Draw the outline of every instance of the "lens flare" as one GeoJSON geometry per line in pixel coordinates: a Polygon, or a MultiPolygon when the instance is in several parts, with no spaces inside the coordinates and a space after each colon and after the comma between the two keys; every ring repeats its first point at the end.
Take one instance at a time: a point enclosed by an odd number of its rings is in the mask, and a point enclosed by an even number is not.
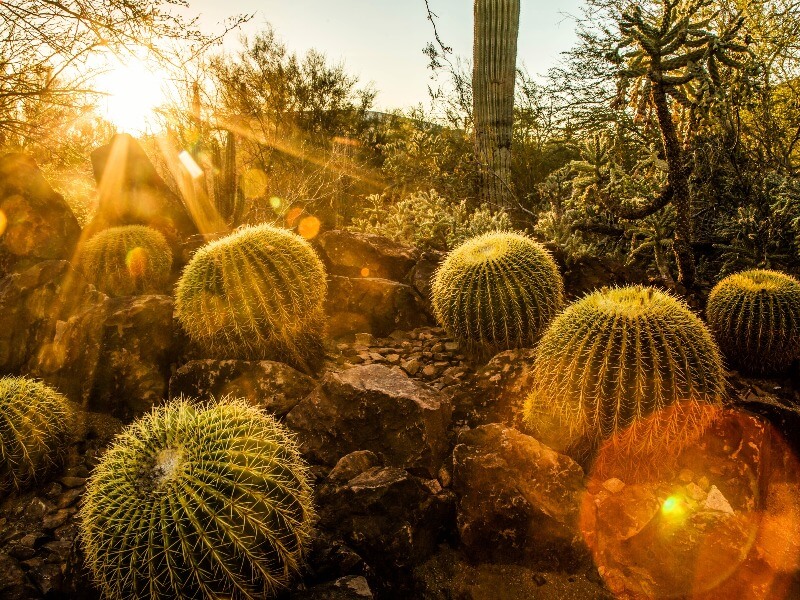
{"type": "Polygon", "coordinates": [[[279,197],[275,196],[272,196],[269,200],[269,202],[272,208],[276,211],[280,209],[282,205],[282,201],[279,197]]]}
{"type": "Polygon", "coordinates": [[[96,77],[94,87],[103,94],[98,107],[101,114],[121,132],[140,135],[151,129],[155,120],[155,109],[164,102],[166,97],[166,76],[160,69],[155,68],[139,57],[132,56],[124,59],[113,59],[107,66],[106,71],[96,77]]]}
{"type": "Polygon", "coordinates": [[[320,220],[314,216],[310,216],[302,219],[298,226],[298,233],[304,238],[308,240],[312,239],[317,236],[320,230],[321,224],[320,220]]]}
{"type": "Polygon", "coordinates": [[[370,269],[366,267],[363,267],[360,271],[360,273],[361,277],[365,277],[363,278],[369,277],[370,273],[370,269]]]}
{"type": "Polygon", "coordinates": [[[193,179],[197,179],[203,176],[203,170],[186,150],[184,150],[179,153],[178,158],[181,163],[188,173],[193,179]]]}
{"type": "Polygon", "coordinates": [[[7,218],[5,214],[1,209],[0,212],[0,237],[4,234],[7,227],[7,222],[8,222],[7,218]]]}

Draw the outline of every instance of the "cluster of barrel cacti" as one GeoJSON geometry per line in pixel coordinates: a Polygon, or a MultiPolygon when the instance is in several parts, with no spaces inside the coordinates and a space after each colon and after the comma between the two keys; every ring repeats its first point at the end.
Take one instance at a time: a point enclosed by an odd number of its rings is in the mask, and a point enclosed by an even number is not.
{"type": "Polygon", "coordinates": [[[103,292],[111,296],[126,296],[150,293],[163,293],[169,281],[172,264],[172,253],[163,235],[153,228],[141,225],[126,225],[103,230],[95,235],[81,248],[79,258],[81,270],[85,278],[103,292]]]}
{"type": "Polygon", "coordinates": [[[327,286],[324,266],[312,247],[301,237],[287,230],[265,225],[241,229],[198,250],[186,267],[177,285],[176,314],[185,331],[208,353],[218,358],[279,359],[304,367],[315,363],[323,355],[324,307],[327,286]]]}

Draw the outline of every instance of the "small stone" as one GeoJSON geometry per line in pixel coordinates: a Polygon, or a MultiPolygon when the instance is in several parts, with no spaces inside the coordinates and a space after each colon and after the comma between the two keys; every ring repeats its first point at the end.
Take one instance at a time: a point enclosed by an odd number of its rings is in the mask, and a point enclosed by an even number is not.
{"type": "Polygon", "coordinates": [[[692,470],[685,468],[680,471],[678,478],[681,482],[686,483],[692,482],[694,478],[694,474],[692,470]]]}
{"type": "Polygon", "coordinates": [[[370,333],[355,333],[355,344],[362,346],[370,346],[374,344],[375,340],[374,336],[370,333]]]}
{"type": "Polygon", "coordinates": [[[604,489],[613,494],[620,492],[624,488],[626,484],[618,478],[610,478],[603,483],[602,486],[604,489]]]}
{"type": "Polygon", "coordinates": [[[372,452],[367,450],[359,450],[346,455],[340,459],[331,471],[327,478],[331,481],[345,482],[376,466],[380,466],[381,462],[377,456],[372,452]]]}
{"type": "Polygon", "coordinates": [[[687,484],[686,489],[687,496],[693,500],[700,502],[706,499],[707,493],[699,486],[692,482],[687,484]]]}
{"type": "Polygon", "coordinates": [[[422,374],[426,377],[432,377],[436,376],[437,372],[437,368],[435,366],[431,365],[426,365],[422,370],[422,374]]]}
{"type": "Polygon", "coordinates": [[[403,362],[401,366],[405,372],[412,376],[416,375],[419,371],[421,367],[421,362],[417,359],[413,358],[403,362]]]}
{"type": "Polygon", "coordinates": [[[431,351],[434,353],[438,353],[442,352],[445,348],[445,345],[442,343],[437,343],[432,346],[431,351]]]}
{"type": "Polygon", "coordinates": [[[52,530],[62,526],[73,512],[71,509],[60,509],[53,514],[46,515],[41,524],[44,530],[52,530]]]}
{"type": "Polygon", "coordinates": [[[734,511],[729,503],[720,490],[716,486],[712,486],[709,492],[704,505],[706,509],[730,514],[734,514],[734,511]]]}
{"type": "Polygon", "coordinates": [[[708,491],[710,488],[710,483],[709,479],[705,476],[703,476],[698,479],[697,484],[699,487],[705,491],[708,491]]]}
{"type": "Polygon", "coordinates": [[[79,488],[75,488],[67,491],[59,497],[56,504],[58,508],[66,508],[73,505],[80,497],[83,491],[79,488]]]}
{"type": "Polygon", "coordinates": [[[395,353],[394,353],[386,355],[386,359],[389,364],[396,364],[398,363],[400,359],[400,355],[395,353]]]}
{"type": "Polygon", "coordinates": [[[459,348],[459,344],[456,342],[448,342],[444,343],[444,350],[448,352],[456,352],[459,348]]]}
{"type": "Polygon", "coordinates": [[[75,488],[84,486],[86,482],[86,479],[81,477],[65,476],[59,480],[61,484],[68,488],[75,488]]]}
{"type": "Polygon", "coordinates": [[[372,361],[375,362],[382,362],[384,361],[384,357],[378,352],[369,352],[369,356],[372,361]]]}

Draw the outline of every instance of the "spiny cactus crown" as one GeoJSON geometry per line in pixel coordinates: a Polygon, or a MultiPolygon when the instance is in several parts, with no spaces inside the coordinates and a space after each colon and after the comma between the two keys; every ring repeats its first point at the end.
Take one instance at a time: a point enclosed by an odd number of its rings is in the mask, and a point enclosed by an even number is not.
{"type": "Polygon", "coordinates": [[[258,598],[274,595],[300,569],[314,516],[307,470],[288,431],[270,415],[239,400],[224,399],[218,403],[196,404],[181,398],[155,410],[132,424],[113,443],[88,481],[85,500],[81,510],[81,531],[87,562],[103,594],[109,599],[258,598]]]}
{"type": "MultiPolygon", "coordinates": [[[[566,444],[581,442],[596,445],[604,438],[620,433],[643,418],[680,402],[721,402],[724,380],[721,358],[716,345],[705,325],[684,303],[664,292],[649,287],[633,286],[596,291],[571,305],[553,321],[538,345],[533,370],[533,387],[526,404],[526,418],[537,431],[554,426],[552,433],[566,444]]],[[[687,436],[702,433],[704,422],[681,426],[687,436]]],[[[690,412],[691,415],[708,415],[708,411],[690,412]]],[[[640,439],[646,442],[648,432],[641,432],[640,439]]],[[[685,413],[674,411],[677,416],[685,413]]]]}
{"type": "Polygon", "coordinates": [[[769,270],[751,270],[728,276],[719,282],[710,293],[706,310],[708,322],[726,356],[740,368],[752,373],[770,373],[785,370],[800,354],[800,281],[787,274],[769,270]]]}
{"type": "Polygon", "coordinates": [[[65,397],[43,383],[23,377],[7,376],[0,378],[0,463],[0,490],[24,488],[60,464],[69,441],[72,412],[65,397]]]}
{"type": "Polygon", "coordinates": [[[285,359],[290,362],[303,364],[320,356],[322,352],[321,338],[324,327],[323,303],[326,295],[326,279],[323,264],[309,244],[301,237],[287,230],[265,225],[243,228],[198,250],[185,269],[177,285],[176,309],[177,317],[190,336],[212,354],[221,358],[285,359]]]}
{"type": "Polygon", "coordinates": [[[83,275],[101,291],[111,296],[126,296],[139,294],[163,292],[168,282],[172,263],[172,253],[163,235],[155,229],[140,225],[130,225],[106,229],[95,235],[85,244],[80,253],[80,265],[83,275]]]}
{"type": "Polygon", "coordinates": [[[539,244],[522,234],[511,232],[496,232],[482,235],[465,242],[450,253],[436,272],[432,288],[433,311],[439,323],[471,352],[484,356],[504,349],[531,346],[535,343],[543,330],[557,313],[563,302],[563,282],[556,266],[548,251],[539,244]]]}

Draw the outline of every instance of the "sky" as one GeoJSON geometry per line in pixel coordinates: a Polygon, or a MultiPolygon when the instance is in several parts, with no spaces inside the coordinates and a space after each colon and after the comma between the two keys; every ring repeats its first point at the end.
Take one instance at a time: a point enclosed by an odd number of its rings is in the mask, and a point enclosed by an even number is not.
{"type": "MultiPolygon", "coordinates": [[[[427,19],[424,0],[189,0],[191,14],[201,14],[201,27],[208,32],[218,31],[225,18],[236,13],[256,13],[254,19],[244,27],[244,33],[254,33],[270,22],[288,49],[302,54],[313,48],[323,52],[333,62],[343,62],[348,73],[358,76],[361,84],[372,83],[378,92],[374,106],[381,110],[408,107],[428,102],[427,86],[431,82],[427,59],[421,51],[433,38],[433,30],[427,19]]],[[[573,15],[578,14],[582,0],[522,0],[518,49],[518,65],[524,65],[532,75],[545,73],[575,41],[573,15]]],[[[444,43],[452,47],[456,55],[470,59],[472,44],[472,0],[429,0],[430,7],[439,17],[437,26],[444,43]]],[[[237,37],[226,41],[226,48],[235,48],[237,37]]]]}

